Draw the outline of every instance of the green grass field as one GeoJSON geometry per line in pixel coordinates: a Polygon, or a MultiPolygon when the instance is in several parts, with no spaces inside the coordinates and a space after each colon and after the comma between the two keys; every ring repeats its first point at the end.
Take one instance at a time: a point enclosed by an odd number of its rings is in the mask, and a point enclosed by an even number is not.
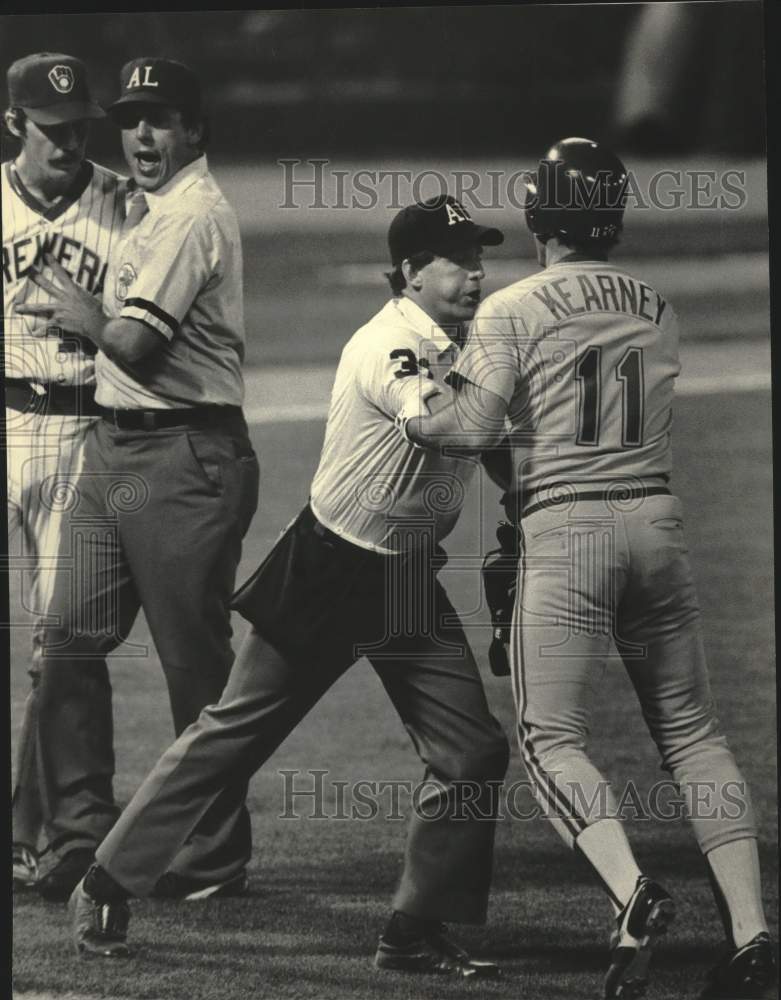
{"type": "MultiPolygon", "coordinates": [[[[82,963],[70,950],[65,909],[26,895],[14,900],[14,989],[46,996],[219,1000],[262,998],[428,998],[495,997],[552,1000],[599,996],[611,912],[588,872],[567,852],[545,820],[501,822],[498,831],[493,896],[487,926],[459,931],[465,945],[502,963],[502,980],[480,986],[374,972],[371,960],[400,868],[406,824],[397,821],[283,820],[283,769],[328,769],[331,780],[414,778],[422,771],[407,737],[370,668],[363,661],[343,678],[253,780],[251,794],[255,846],[249,895],[242,899],[188,904],[144,901],[133,904],[132,938],[143,950],[132,963],[82,963]]],[[[685,397],[677,402],[674,487],[685,504],[689,544],[699,588],[715,694],[723,724],[753,790],[758,817],[768,915],[776,932],[777,836],[774,646],[769,393],[685,397]]],[[[631,825],[630,835],[643,867],[666,884],[676,897],[679,915],[675,927],[656,954],[649,996],[671,1000],[694,997],[722,936],[695,841],[682,822],[644,821],[631,825]]],[[[252,569],[305,498],[322,439],[322,423],[253,427],[262,467],[261,505],[247,540],[240,578],[252,569]]],[[[146,660],[116,658],[114,667],[118,799],[125,802],[172,736],[161,670],[153,651],[146,660]]],[[[593,727],[593,755],[617,784],[633,778],[642,793],[663,776],[625,675],[614,665],[605,679],[604,697],[593,727]]],[[[474,492],[448,547],[451,555],[476,552],[492,535],[498,512],[493,491],[474,492]]],[[[512,735],[513,721],[509,682],[490,676],[485,659],[487,632],[484,621],[469,631],[481,662],[492,708],[512,735]]],[[[26,630],[12,633],[12,727],[16,738],[25,691],[26,630]]],[[[453,571],[444,579],[457,607],[466,611],[476,604],[475,575],[453,571]]],[[[524,777],[516,748],[507,781],[524,777]]],[[[139,622],[132,639],[148,642],[145,623],[139,622]]],[[[245,627],[236,621],[237,643],[245,627]]]]}

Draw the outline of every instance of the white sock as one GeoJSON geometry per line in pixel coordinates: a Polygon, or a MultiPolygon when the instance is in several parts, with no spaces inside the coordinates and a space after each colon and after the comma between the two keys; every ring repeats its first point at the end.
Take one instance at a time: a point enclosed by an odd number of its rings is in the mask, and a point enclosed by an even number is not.
{"type": "Polygon", "coordinates": [[[636,888],[637,880],[642,874],[638,867],[621,822],[616,819],[604,818],[588,826],[578,836],[575,842],[576,847],[585,855],[604,883],[611,897],[617,913],[627,904],[636,888]]]}
{"type": "Polygon", "coordinates": [[[728,913],[735,947],[740,949],[758,934],[768,930],[762,906],[760,871],[756,840],[752,838],[744,838],[721,845],[708,852],[706,857],[728,913]]]}

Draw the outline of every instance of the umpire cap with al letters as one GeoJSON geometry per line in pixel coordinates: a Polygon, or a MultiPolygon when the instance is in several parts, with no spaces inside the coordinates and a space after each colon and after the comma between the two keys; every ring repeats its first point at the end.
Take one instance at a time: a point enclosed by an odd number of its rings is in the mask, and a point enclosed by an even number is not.
{"type": "Polygon", "coordinates": [[[178,61],[156,57],[139,57],[125,64],[120,71],[120,97],[107,108],[113,114],[126,105],[136,103],[151,103],[197,111],[201,109],[201,84],[195,73],[186,65],[178,61]]]}
{"type": "Polygon", "coordinates": [[[45,126],[61,124],[72,121],[104,118],[105,114],[101,107],[93,100],[90,92],[85,64],[77,58],[61,53],[42,52],[29,55],[13,62],[7,73],[9,107],[21,108],[33,123],[45,126]]]}
{"type": "Polygon", "coordinates": [[[443,256],[450,252],[474,245],[500,245],[505,238],[501,230],[474,224],[466,209],[451,195],[440,195],[403,208],[394,218],[389,228],[388,241],[392,263],[396,267],[405,259],[419,252],[428,251],[443,256]]]}

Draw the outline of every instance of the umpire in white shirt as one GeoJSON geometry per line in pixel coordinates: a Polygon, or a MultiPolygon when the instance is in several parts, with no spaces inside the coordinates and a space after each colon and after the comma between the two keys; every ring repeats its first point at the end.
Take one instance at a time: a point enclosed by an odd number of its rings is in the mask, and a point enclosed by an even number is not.
{"type": "MultiPolygon", "coordinates": [[[[198,79],[185,65],[164,59],[142,58],[128,63],[121,72],[121,95],[109,112],[122,131],[123,150],[132,176],[125,227],[109,258],[102,310],[51,257],[34,281],[51,292],[51,304],[19,308],[44,314],[53,324],[85,334],[98,346],[96,399],[104,415],[88,438],[72,516],[79,529],[63,540],[51,612],[60,619],[45,630],[40,703],[40,735],[45,806],[61,860],[44,885],[47,899],[68,898],[118,814],[112,795],[114,761],[110,726],[95,726],[94,711],[111,718],[111,695],[104,659],[127,635],[142,606],[166,676],[177,735],[195,720],[204,706],[218,702],[233,662],[229,605],[244,536],[257,505],[258,467],[242,412],[244,339],[241,247],[237,219],[208,170],[203,148],[207,136],[198,79]],[[80,661],[78,688],[62,663],[80,661]]],[[[251,847],[249,816],[244,805],[247,784],[239,781],[223,791],[181,840],[165,878],[157,882],[155,894],[191,898],[242,890],[251,847]]]]}
{"type": "Polygon", "coordinates": [[[310,504],[297,516],[256,573],[235,597],[235,606],[254,625],[237,659],[220,703],[207,709],[162,757],[96,853],[97,864],[73,893],[74,943],[84,955],[127,956],[128,895],[146,896],[203,813],[237,775],[247,778],[258,769],[337,679],[364,654],[379,676],[426,769],[420,809],[411,818],[404,870],[375,960],[377,967],[478,977],[496,974],[496,965],[472,960],[443,933],[443,921],[482,923],[486,917],[498,792],[509,759],[506,737],[489,711],[479,673],[458,617],[436,575],[446,559],[438,543],[450,532],[458,516],[475,464],[412,446],[398,429],[407,412],[415,412],[432,387],[442,385],[480,297],[482,244],[499,244],[502,233],[475,224],[452,197],[404,208],[389,228],[394,298],[347,342],[338,365],[320,464],[312,486],[310,504]]]}

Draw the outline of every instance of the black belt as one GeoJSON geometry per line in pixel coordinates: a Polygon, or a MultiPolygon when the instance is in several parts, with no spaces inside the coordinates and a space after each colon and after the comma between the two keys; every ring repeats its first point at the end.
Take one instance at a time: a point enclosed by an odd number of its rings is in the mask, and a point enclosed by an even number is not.
{"type": "MultiPolygon", "coordinates": [[[[672,495],[669,488],[660,486],[643,486],[624,488],[619,483],[610,488],[594,489],[573,489],[572,484],[556,483],[524,496],[520,509],[520,517],[524,518],[537,511],[548,508],[563,507],[574,501],[608,501],[619,506],[625,501],[661,495],[672,495]],[[535,493],[553,489],[558,489],[557,495],[535,500],[535,493]]],[[[518,515],[517,494],[506,497],[505,508],[508,517],[513,521],[518,515]]]]}
{"type": "Polygon", "coordinates": [[[369,556],[383,558],[383,554],[356,544],[328,528],[318,520],[312,509],[308,503],[299,516],[300,522],[305,528],[330,545],[355,554],[358,557],[369,556]]]}
{"type": "Polygon", "coordinates": [[[97,416],[101,414],[101,409],[95,402],[95,384],[83,385],[69,385],[56,382],[48,383],[39,383],[23,378],[5,378],[4,383],[6,407],[24,413],[33,413],[47,416],[62,415],[85,416],[97,416]],[[36,386],[40,386],[44,391],[38,392],[36,386]]]}
{"type": "Polygon", "coordinates": [[[300,515],[300,523],[308,530],[334,548],[349,553],[356,563],[375,565],[382,567],[386,565],[389,559],[397,559],[406,553],[383,553],[360,545],[347,539],[328,528],[318,520],[311,507],[308,503],[300,515]]]}
{"type": "Polygon", "coordinates": [[[247,426],[240,406],[207,405],[176,409],[112,409],[101,407],[100,412],[104,420],[121,430],[138,430],[151,431],[179,426],[190,427],[214,427],[245,434],[247,426]]]}

